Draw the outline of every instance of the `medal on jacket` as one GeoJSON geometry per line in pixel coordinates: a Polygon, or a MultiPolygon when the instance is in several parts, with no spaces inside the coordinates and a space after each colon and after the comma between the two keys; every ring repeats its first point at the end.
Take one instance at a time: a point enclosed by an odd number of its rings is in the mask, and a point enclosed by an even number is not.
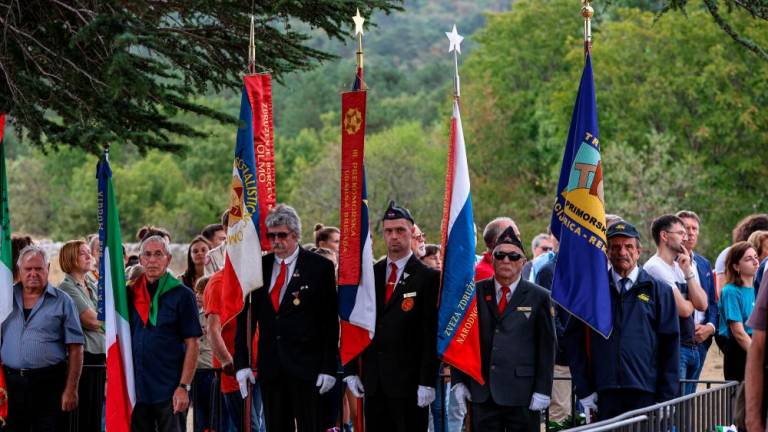
{"type": "Polygon", "coordinates": [[[299,296],[299,291],[296,291],[291,294],[295,297],[294,298],[292,302],[294,306],[299,306],[301,302],[299,296]]]}
{"type": "Polygon", "coordinates": [[[401,307],[402,311],[407,312],[408,312],[413,309],[414,305],[414,299],[411,297],[407,298],[404,298],[402,302],[401,303],[401,307]]]}

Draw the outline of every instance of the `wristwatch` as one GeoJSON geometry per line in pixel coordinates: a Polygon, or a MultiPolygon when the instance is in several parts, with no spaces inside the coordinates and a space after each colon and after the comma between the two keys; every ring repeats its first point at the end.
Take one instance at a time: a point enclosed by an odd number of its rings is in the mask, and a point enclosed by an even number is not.
{"type": "Polygon", "coordinates": [[[193,387],[189,384],[180,383],[178,386],[179,388],[183,388],[184,389],[188,392],[190,392],[192,388],[193,387]]]}

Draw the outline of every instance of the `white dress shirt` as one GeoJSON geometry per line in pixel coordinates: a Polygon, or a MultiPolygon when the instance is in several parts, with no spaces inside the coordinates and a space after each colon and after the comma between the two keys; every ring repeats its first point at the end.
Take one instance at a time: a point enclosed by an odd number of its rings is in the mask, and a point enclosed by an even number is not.
{"type": "Polygon", "coordinates": [[[275,255],[271,277],[270,288],[270,294],[274,288],[275,283],[279,275],[281,265],[284,260],[287,267],[286,277],[282,287],[279,287],[280,291],[279,302],[282,303],[284,294],[294,272],[295,266],[299,253],[300,247],[297,246],[294,252],[289,256],[283,259],[275,255]]]}
{"type": "MultiPolygon", "coordinates": [[[[496,301],[498,305],[501,301],[502,291],[502,285],[494,277],[494,281],[496,296],[496,301]]],[[[508,304],[510,300],[521,279],[520,275],[516,280],[509,286],[510,290],[506,298],[508,304]]]]}

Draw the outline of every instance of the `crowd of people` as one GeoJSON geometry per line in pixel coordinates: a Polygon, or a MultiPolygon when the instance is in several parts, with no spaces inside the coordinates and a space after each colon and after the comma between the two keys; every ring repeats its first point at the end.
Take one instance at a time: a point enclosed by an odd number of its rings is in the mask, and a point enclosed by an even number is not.
{"type": "MultiPolygon", "coordinates": [[[[409,210],[391,202],[380,219],[387,254],[375,263],[376,331],[370,344],[358,358],[342,367],[339,354],[337,279],[340,229],[316,224],[313,242],[302,245],[302,223],[295,209],[282,203],[270,211],[264,224],[271,251],[262,256],[263,287],[254,292],[239,311],[226,301],[225,271],[228,213],[218,223],[207,226],[189,243],[184,272],[175,276],[169,272],[171,234],[161,227],[145,226],[137,234],[139,254],[124,253],[136,399],[131,422],[132,431],[186,431],[188,409],[192,406],[195,431],[349,431],[361,416],[368,431],[462,431],[465,424],[477,431],[539,431],[545,408],[555,423],[571,422],[571,379],[581,415],[602,420],[694,392],[713,341],[724,355],[723,379],[746,382],[748,430],[765,430],[765,331],[768,326],[768,278],[763,277],[768,259],[768,214],[748,215],[733,229],[731,245],[719,254],[714,267],[698,251],[701,219],[695,212],[685,210],[656,217],[651,224],[652,255],[641,265],[642,237],[632,222],[610,214],[606,233],[613,330],[606,339],[551,301],[550,293],[558,259],[558,243],[551,231],[532,237],[529,256],[516,223],[509,217],[494,218],[483,229],[484,254],[477,256],[475,274],[482,382],[440,362],[437,356],[437,307],[442,263],[440,245],[430,244],[409,210]]],[[[13,309],[2,325],[0,355],[7,383],[9,415],[4,431],[62,431],[70,412],[77,412],[78,431],[100,431],[104,429],[105,324],[97,319],[99,236],[65,242],[57,255],[64,278],[56,288],[49,281],[49,255],[28,236],[13,236],[13,309]]]]}

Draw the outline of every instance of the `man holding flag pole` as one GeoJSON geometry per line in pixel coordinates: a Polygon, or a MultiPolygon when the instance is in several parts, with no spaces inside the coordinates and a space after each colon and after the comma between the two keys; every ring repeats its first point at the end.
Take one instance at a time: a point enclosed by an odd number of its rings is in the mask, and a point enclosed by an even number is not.
{"type": "Polygon", "coordinates": [[[474,235],[467,160],[459,109],[458,55],[462,38],[454,25],[452,32],[446,34],[451,43],[449,49],[454,52],[455,69],[454,82],[454,107],[451,130],[444,218],[444,236],[443,245],[445,266],[440,302],[438,336],[438,352],[453,368],[454,393],[461,412],[466,412],[466,400],[472,401],[472,426],[475,431],[538,431],[540,423],[539,413],[549,405],[553,377],[555,341],[551,301],[547,290],[521,279],[521,273],[525,258],[523,246],[513,227],[508,227],[495,239],[492,252],[494,276],[474,284],[474,235]]]}

